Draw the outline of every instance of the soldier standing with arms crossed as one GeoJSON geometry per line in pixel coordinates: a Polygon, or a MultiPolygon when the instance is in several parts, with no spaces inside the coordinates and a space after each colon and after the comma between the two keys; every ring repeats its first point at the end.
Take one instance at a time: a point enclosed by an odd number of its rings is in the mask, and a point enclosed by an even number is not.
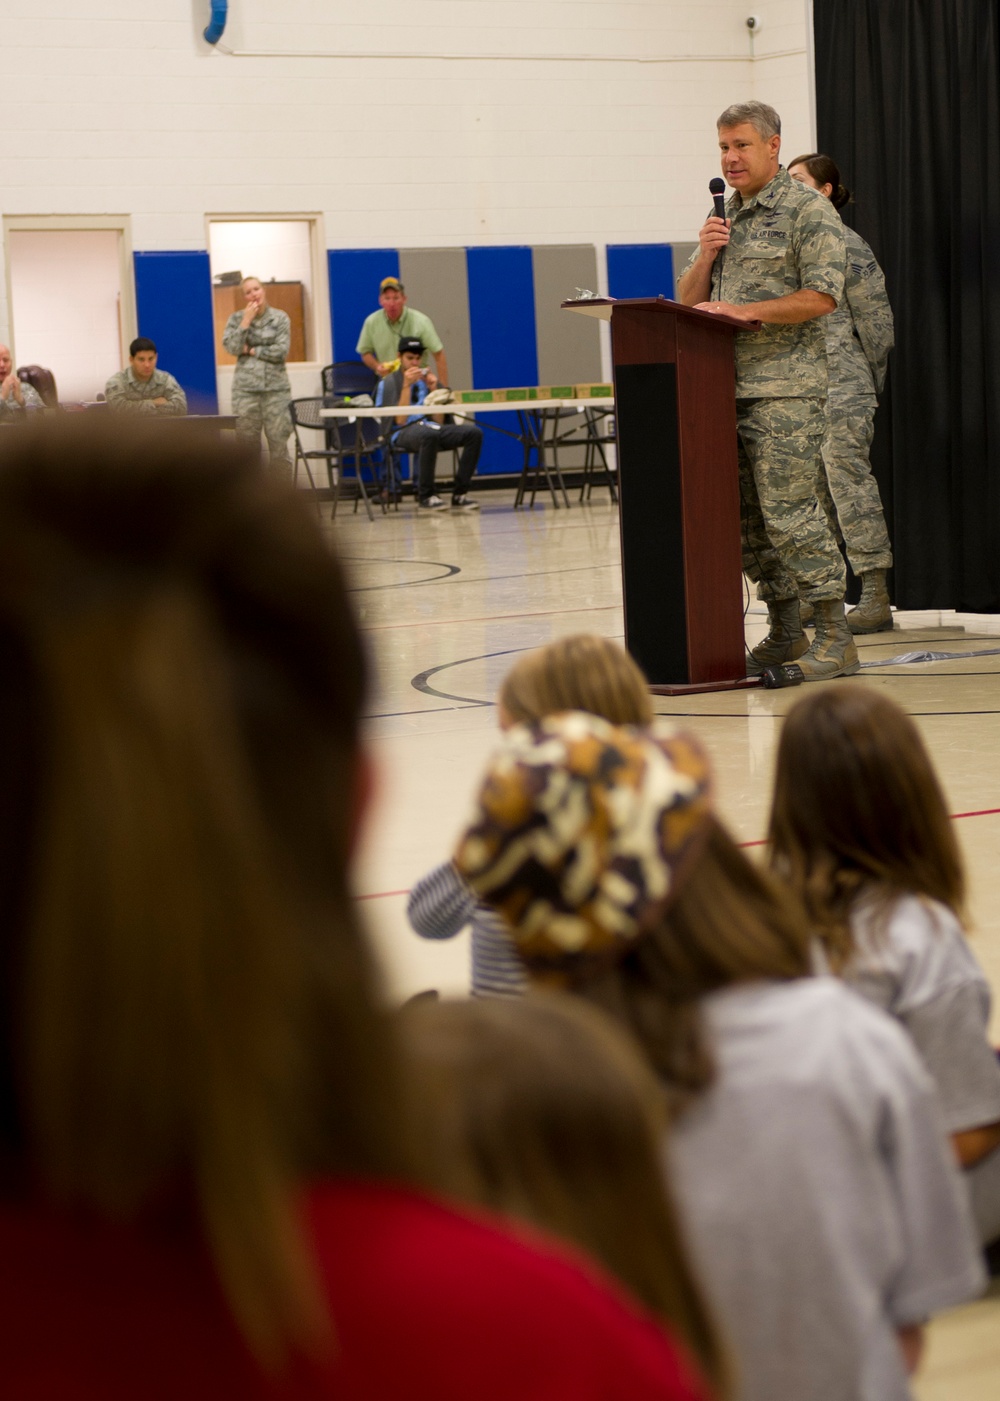
{"type": "Polygon", "coordinates": [[[242,284],[247,308],[230,314],[222,338],[224,349],[237,358],[232,391],[232,409],[237,418],[237,434],[259,445],[262,429],[268,445],[271,467],[282,473],[292,473],[287,443],[292,430],[289,406],[292,391],[284,363],[290,346],[290,321],[286,312],[268,306],[263,286],[256,277],[246,277],[242,284]]]}
{"type": "Polygon", "coordinates": [[[751,651],[750,674],[758,674],[767,666],[797,660],[807,682],[852,674],[860,668],[856,647],[844,613],[845,570],[827,514],[819,498],[827,389],[825,335],[819,319],[835,309],[844,293],[845,253],[843,226],[830,202],[798,183],[779,165],[780,117],[766,103],[750,102],[729,107],[717,121],[723,174],[734,192],[726,204],[726,220],[711,216],[699,232],[699,246],[678,283],[678,299],[684,304],[763,324],[759,331],[738,335],[735,342],[737,419],[744,571],[758,584],[758,596],[768,604],[768,636],[751,651]],[[808,647],[799,617],[799,595],[813,605],[816,621],[815,641],[808,647]]]}

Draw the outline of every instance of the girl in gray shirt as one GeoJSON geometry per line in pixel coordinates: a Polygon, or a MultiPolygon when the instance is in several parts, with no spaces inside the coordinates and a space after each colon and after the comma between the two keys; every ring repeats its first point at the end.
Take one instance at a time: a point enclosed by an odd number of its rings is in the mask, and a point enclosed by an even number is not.
{"type": "Polygon", "coordinates": [[[855,687],[812,693],[794,706],[786,719],[779,748],[770,830],[771,862],[803,900],[819,939],[822,959],[860,994],[894,1016],[908,1031],[936,1085],[946,1125],[971,1193],[981,1238],[986,1244],[1000,1236],[1000,1062],[988,1039],[990,988],[961,928],[966,880],[957,841],[930,757],[913,722],[896,704],[874,689],[855,687]]]}
{"type": "Polygon", "coordinates": [[[656,726],[645,732],[609,726],[594,717],[571,713],[510,731],[483,782],[475,817],[458,845],[455,865],[480,896],[503,914],[532,979],[562,985],[608,1010],[630,1029],[662,1083],[673,1120],[667,1154],[683,1221],[703,1280],[735,1352],[739,1401],[906,1401],[926,1317],[978,1294],[985,1277],[975,1237],[930,1080],[904,1032],[833,977],[811,977],[810,934],[799,905],[766,874],[750,864],[709,810],[707,760],[695,741],[656,726]]]}

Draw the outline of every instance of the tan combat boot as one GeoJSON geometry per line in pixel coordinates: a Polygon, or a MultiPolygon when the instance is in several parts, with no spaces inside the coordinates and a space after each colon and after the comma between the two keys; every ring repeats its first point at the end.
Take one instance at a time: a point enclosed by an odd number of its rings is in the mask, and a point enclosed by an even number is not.
{"type": "Polygon", "coordinates": [[[872,570],[862,574],[862,593],[857,607],[847,614],[847,626],[853,634],[867,634],[893,629],[893,621],[885,580],[886,570],[872,570]]]}
{"type": "Polygon", "coordinates": [[[802,627],[810,627],[814,625],[815,619],[813,605],[810,601],[800,598],[799,606],[800,612],[800,622],[802,627]]]}
{"type": "Polygon", "coordinates": [[[824,680],[858,673],[860,666],[857,650],[846,621],[843,600],[826,600],[814,602],[816,624],[815,637],[807,652],[798,659],[798,665],[806,682],[824,680]]]}
{"type": "Polygon", "coordinates": [[[803,633],[799,619],[799,601],[797,597],[767,603],[770,628],[766,637],[751,650],[747,671],[750,676],[760,675],[766,667],[796,660],[806,651],[808,643],[803,633]]]}

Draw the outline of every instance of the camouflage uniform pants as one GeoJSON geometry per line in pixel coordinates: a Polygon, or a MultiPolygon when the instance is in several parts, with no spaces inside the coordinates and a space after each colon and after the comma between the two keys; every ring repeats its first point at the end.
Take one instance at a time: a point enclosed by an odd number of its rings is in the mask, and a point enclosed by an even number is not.
{"type": "Polygon", "coordinates": [[[892,567],[892,554],[879,492],[869,460],[877,401],[873,395],[834,395],[827,402],[827,429],[823,447],[825,478],[823,494],[824,504],[844,545],[849,563],[855,574],[892,567]]]}
{"type": "Polygon", "coordinates": [[[271,390],[255,391],[234,389],[232,396],[232,411],[237,417],[236,431],[238,436],[259,445],[262,430],[266,438],[272,467],[290,471],[291,465],[288,449],[288,439],[292,431],[289,407],[290,400],[287,390],[271,390]]]}
{"type": "Polygon", "coordinates": [[[797,596],[814,601],[844,598],[846,573],[828,516],[821,501],[823,470],[821,451],[826,427],[824,400],[819,398],[737,399],[737,419],[741,516],[744,572],[757,584],[758,598],[770,602],[797,596]]]}

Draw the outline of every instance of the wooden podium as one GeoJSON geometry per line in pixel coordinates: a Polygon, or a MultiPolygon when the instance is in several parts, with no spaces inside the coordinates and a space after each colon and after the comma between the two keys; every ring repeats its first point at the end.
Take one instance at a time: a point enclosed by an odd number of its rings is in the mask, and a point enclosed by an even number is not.
{"type": "Polygon", "coordinates": [[[760,684],[746,679],[734,375],[734,334],[756,326],[661,298],[565,301],[564,308],[610,320],[614,369],[622,567],[626,646],[645,672],[655,693],[670,694],[760,684]]]}

